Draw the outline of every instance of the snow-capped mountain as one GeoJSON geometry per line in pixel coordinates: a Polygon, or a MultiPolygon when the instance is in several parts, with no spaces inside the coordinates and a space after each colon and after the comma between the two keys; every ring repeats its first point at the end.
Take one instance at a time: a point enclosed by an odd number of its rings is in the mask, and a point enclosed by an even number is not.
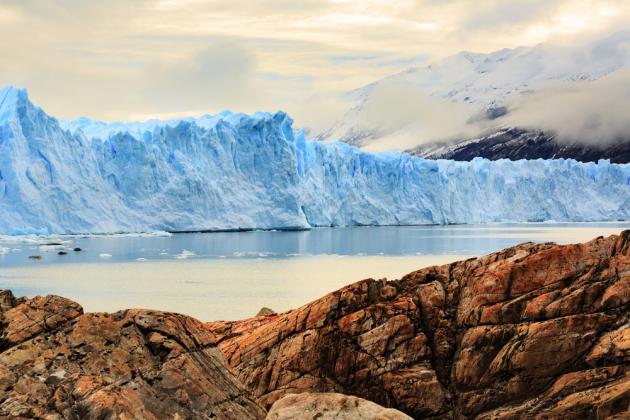
{"type": "Polygon", "coordinates": [[[569,143],[558,140],[554,135],[540,131],[515,128],[502,128],[490,134],[463,141],[444,144],[440,143],[419,146],[407,151],[411,154],[429,159],[449,159],[461,161],[469,161],[477,157],[493,160],[506,159],[516,160],[523,159],[574,159],[581,162],[596,162],[603,159],[607,159],[613,163],[630,163],[630,141],[623,141],[601,145],[576,142],[569,143]]]}
{"type": "Polygon", "coordinates": [[[205,127],[194,121],[152,122],[149,127],[128,131],[100,126],[103,138],[85,136],[89,129],[64,129],[57,120],[31,103],[25,90],[6,88],[0,91],[0,234],[128,232],[159,230],[177,231],[250,228],[305,228],[316,226],[476,223],[511,221],[597,221],[630,219],[630,165],[616,165],[605,162],[583,164],[571,160],[496,162],[480,159],[468,162],[426,160],[403,153],[371,154],[343,143],[307,141],[302,134],[295,137],[291,118],[284,113],[229,114],[207,119],[205,127]]]}
{"type": "MultiPolygon", "coordinates": [[[[370,124],[371,118],[365,114],[378,92],[391,86],[401,87],[411,95],[422,94],[439,101],[445,101],[467,107],[469,121],[481,118],[494,119],[508,113],[510,102],[522,95],[540,90],[555,82],[590,81],[597,80],[630,66],[630,31],[617,33],[599,41],[578,47],[557,46],[542,44],[536,46],[501,50],[487,54],[463,52],[423,67],[415,67],[377,81],[347,94],[356,105],[329,129],[318,135],[320,139],[339,140],[362,146],[406,128],[414,122],[413,116],[397,122],[391,127],[370,124]]],[[[406,110],[408,98],[402,97],[399,103],[392,103],[391,107],[406,110]]],[[[422,127],[414,127],[420,140],[422,127]]],[[[431,141],[445,140],[422,138],[431,141]]],[[[422,120],[422,115],[417,115],[417,120],[422,120]]]]}

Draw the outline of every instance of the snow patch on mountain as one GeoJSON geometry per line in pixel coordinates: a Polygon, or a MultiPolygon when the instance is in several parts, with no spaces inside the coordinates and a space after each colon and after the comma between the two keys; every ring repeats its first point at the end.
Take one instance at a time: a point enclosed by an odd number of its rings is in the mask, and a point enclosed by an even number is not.
{"type": "MultiPolygon", "coordinates": [[[[499,117],[508,112],[512,101],[530,93],[544,90],[558,83],[587,82],[601,79],[630,67],[630,31],[624,31],[586,45],[569,47],[541,44],[536,46],[501,50],[487,54],[463,52],[423,67],[415,67],[398,74],[389,76],[349,93],[347,97],[354,99],[355,105],[338,121],[327,130],[318,134],[318,138],[345,141],[356,145],[365,146],[380,141],[379,149],[400,150],[424,143],[471,137],[488,127],[478,122],[499,117]],[[373,116],[369,114],[374,102],[384,93],[393,88],[404,93],[389,102],[391,119],[381,119],[375,125],[373,116]],[[445,108],[440,119],[430,115],[437,105],[445,108]],[[448,115],[460,113],[467,106],[467,116],[455,118],[448,115]],[[405,119],[399,119],[399,113],[411,114],[405,119]]],[[[512,120],[510,125],[519,125],[512,120]]]]}

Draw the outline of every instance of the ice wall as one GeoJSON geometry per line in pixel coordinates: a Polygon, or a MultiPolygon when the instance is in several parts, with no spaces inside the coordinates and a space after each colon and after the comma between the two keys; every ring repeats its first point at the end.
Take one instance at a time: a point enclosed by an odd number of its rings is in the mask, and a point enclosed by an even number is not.
{"type": "Polygon", "coordinates": [[[605,221],[630,219],[630,165],[579,163],[571,160],[529,161],[490,161],[479,159],[470,162],[430,161],[400,153],[371,154],[342,143],[306,141],[303,135],[294,135],[291,119],[285,113],[247,115],[226,113],[200,121],[190,120],[109,125],[84,119],[81,127],[59,122],[31,103],[25,90],[6,88],[0,91],[0,234],[51,233],[101,233],[163,230],[176,231],[255,228],[304,228],[319,226],[471,223],[545,221],[605,221]]]}

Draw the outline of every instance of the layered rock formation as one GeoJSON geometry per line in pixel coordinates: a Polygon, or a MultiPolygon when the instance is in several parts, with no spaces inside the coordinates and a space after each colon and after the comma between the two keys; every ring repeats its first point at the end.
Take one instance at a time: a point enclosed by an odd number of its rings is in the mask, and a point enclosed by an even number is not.
{"type": "Polygon", "coordinates": [[[0,418],[45,418],[49,419],[118,418],[127,419],[188,418],[255,419],[264,417],[265,411],[257,405],[224,365],[222,356],[215,345],[215,337],[198,321],[185,316],[153,311],[131,310],[108,314],[101,313],[85,314],[78,304],[58,296],[38,297],[31,299],[15,299],[9,291],[0,295],[1,324],[0,351],[0,418]]]}
{"type": "Polygon", "coordinates": [[[209,323],[208,327],[217,335],[229,365],[262,405],[269,407],[286,393],[315,392],[338,392],[355,395],[404,412],[416,418],[428,417],[465,418],[519,418],[538,415],[554,418],[630,416],[630,230],[617,237],[599,238],[585,244],[563,246],[528,243],[487,256],[417,271],[397,281],[367,280],[355,283],[289,313],[235,322],[209,323]]]}
{"type": "Polygon", "coordinates": [[[301,406],[316,418],[341,418],[352,413],[370,418],[386,418],[393,413],[359,399],[366,399],[417,418],[628,418],[630,414],[630,230],[619,235],[575,245],[524,244],[483,257],[417,271],[395,281],[364,279],[288,313],[263,315],[243,321],[203,323],[181,315],[145,310],[85,314],[78,304],[57,296],[17,299],[8,291],[0,293],[0,417],[81,418],[206,418],[234,419],[261,418],[285,418],[301,406]],[[333,392],[353,395],[361,398],[324,394],[333,392]]]}

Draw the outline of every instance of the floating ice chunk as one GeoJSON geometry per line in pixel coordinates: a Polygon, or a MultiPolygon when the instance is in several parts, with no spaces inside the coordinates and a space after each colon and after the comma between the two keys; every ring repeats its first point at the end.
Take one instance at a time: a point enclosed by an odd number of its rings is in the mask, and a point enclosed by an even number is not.
{"type": "Polygon", "coordinates": [[[175,256],[176,259],[188,259],[188,258],[196,255],[194,252],[184,249],[181,253],[175,256]]]}
{"type": "Polygon", "coordinates": [[[66,250],[67,248],[66,246],[60,243],[51,243],[47,244],[39,245],[39,250],[45,252],[56,252],[66,250]]]}
{"type": "Polygon", "coordinates": [[[176,280],[176,283],[181,284],[202,284],[206,283],[204,281],[194,280],[176,280]]]}
{"type": "Polygon", "coordinates": [[[113,258],[112,257],[112,255],[108,253],[103,253],[99,254],[99,257],[105,259],[113,258]]]}

